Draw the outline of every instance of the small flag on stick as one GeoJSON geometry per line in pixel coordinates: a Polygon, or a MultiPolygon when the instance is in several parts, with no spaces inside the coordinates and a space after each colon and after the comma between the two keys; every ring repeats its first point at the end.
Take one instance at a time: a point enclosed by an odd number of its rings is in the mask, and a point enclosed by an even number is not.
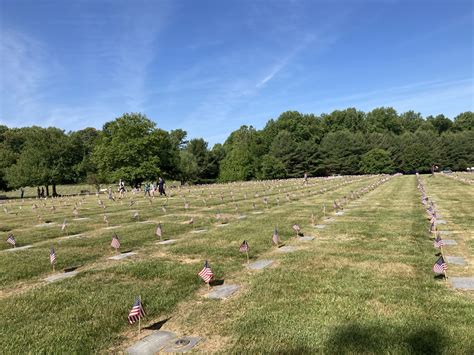
{"type": "Polygon", "coordinates": [[[207,260],[206,260],[203,268],[198,274],[198,276],[202,278],[203,281],[209,285],[209,283],[212,279],[214,275],[209,265],[207,260]]]}
{"type": "Polygon", "coordinates": [[[246,253],[247,257],[247,263],[249,263],[249,245],[247,241],[245,239],[240,246],[239,251],[239,252],[244,253],[246,253]]]}
{"type": "Polygon", "coordinates": [[[118,237],[114,232],[113,238],[112,236],[111,246],[117,251],[120,247],[120,242],[118,237]]]}
{"type": "Polygon", "coordinates": [[[439,235],[438,234],[435,240],[434,239],[434,243],[433,243],[435,248],[441,248],[444,244],[443,240],[441,239],[439,235]]]}
{"type": "Polygon", "coordinates": [[[160,238],[161,240],[162,236],[162,230],[161,223],[158,223],[158,225],[156,229],[156,236],[160,238]]]}
{"type": "Polygon", "coordinates": [[[139,331],[140,329],[140,319],[144,317],[145,317],[145,312],[141,302],[140,295],[136,300],[131,309],[128,316],[128,320],[129,324],[135,323],[138,319],[139,323],[139,331]]]}
{"type": "Polygon", "coordinates": [[[8,236],[7,240],[6,241],[14,247],[16,247],[16,241],[13,235],[13,234],[10,233],[8,236]]]}
{"type": "Polygon", "coordinates": [[[50,252],[50,262],[53,268],[53,272],[55,269],[56,259],[56,255],[55,251],[53,247],[51,247],[50,252]]]}
{"type": "Polygon", "coordinates": [[[440,256],[438,260],[436,262],[433,267],[433,271],[438,274],[444,274],[447,269],[447,265],[444,260],[443,256],[440,256]]]}
{"type": "Polygon", "coordinates": [[[272,241],[274,245],[278,246],[279,244],[279,236],[278,232],[277,227],[275,227],[274,232],[272,237],[272,241]]]}

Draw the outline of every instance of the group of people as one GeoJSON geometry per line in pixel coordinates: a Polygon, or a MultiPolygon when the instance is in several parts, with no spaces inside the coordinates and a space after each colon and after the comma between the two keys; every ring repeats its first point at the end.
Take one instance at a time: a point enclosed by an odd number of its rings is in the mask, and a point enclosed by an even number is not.
{"type": "MultiPolygon", "coordinates": [[[[144,185],[144,192],[145,196],[154,197],[156,189],[158,189],[159,195],[162,196],[166,196],[165,187],[165,182],[163,178],[159,177],[158,181],[156,183],[154,182],[151,183],[147,182],[144,185]]],[[[125,192],[126,192],[125,186],[125,182],[123,180],[119,180],[118,191],[121,199],[123,197],[125,192]]],[[[109,188],[109,197],[110,199],[112,194],[111,192],[111,188],[109,188]]]]}

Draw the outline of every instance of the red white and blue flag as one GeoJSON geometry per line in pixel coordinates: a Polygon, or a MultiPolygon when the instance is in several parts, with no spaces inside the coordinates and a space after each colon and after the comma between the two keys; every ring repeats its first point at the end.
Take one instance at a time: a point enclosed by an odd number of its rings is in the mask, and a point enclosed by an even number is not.
{"type": "Polygon", "coordinates": [[[55,251],[53,247],[51,247],[50,252],[50,262],[52,265],[56,263],[56,256],[55,251]]]}
{"type": "Polygon", "coordinates": [[[145,317],[145,312],[142,305],[140,297],[137,297],[137,298],[130,311],[128,316],[128,320],[129,324],[133,324],[134,323],[138,320],[144,317],[145,317]]]}
{"type": "Polygon", "coordinates": [[[16,241],[13,235],[14,234],[9,234],[7,240],[6,239],[7,243],[8,243],[14,246],[16,246],[16,241]]]}
{"type": "Polygon", "coordinates": [[[212,279],[214,275],[209,265],[207,260],[206,260],[203,268],[198,274],[198,276],[202,278],[205,283],[209,283],[212,279]]]}
{"type": "Polygon", "coordinates": [[[120,248],[120,242],[117,235],[115,233],[112,238],[111,246],[116,249],[116,250],[120,248]]]}
{"type": "Polygon", "coordinates": [[[440,256],[439,258],[434,265],[432,269],[433,269],[434,272],[438,274],[444,274],[447,269],[447,265],[445,261],[444,260],[443,256],[440,256]]]}

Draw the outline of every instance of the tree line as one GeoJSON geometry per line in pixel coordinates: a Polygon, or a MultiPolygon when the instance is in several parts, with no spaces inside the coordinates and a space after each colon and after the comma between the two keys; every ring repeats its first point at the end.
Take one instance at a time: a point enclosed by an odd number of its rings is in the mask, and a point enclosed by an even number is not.
{"type": "Polygon", "coordinates": [[[243,126],[231,133],[223,144],[215,144],[211,149],[203,138],[187,139],[187,132],[181,129],[166,131],[157,127],[154,122],[141,113],[128,113],[103,125],[102,130],[91,128],[66,133],[55,127],[44,128],[38,127],[10,128],[0,125],[0,190],[15,189],[24,186],[45,186],[48,193],[56,194],[56,185],[68,183],[110,184],[122,179],[132,186],[137,186],[145,181],[155,181],[159,177],[193,183],[222,182],[244,180],[301,177],[305,172],[312,176],[325,176],[335,174],[355,174],[428,172],[433,164],[454,170],[463,170],[474,165],[474,112],[463,112],[452,120],[442,115],[424,117],[412,111],[399,114],[392,108],[381,107],[367,113],[351,108],[317,116],[291,111],[284,112],[276,119],[270,119],[262,130],[258,130],[251,126],[243,126]]]}

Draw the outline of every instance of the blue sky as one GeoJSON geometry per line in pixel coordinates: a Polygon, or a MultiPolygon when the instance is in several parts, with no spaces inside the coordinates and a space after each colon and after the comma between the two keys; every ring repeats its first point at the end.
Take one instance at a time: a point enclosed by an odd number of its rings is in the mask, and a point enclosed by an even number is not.
{"type": "Polygon", "coordinates": [[[319,114],[352,107],[367,111],[379,106],[392,106],[400,112],[412,109],[425,115],[442,113],[451,118],[463,111],[474,110],[473,50],[474,16],[472,1],[421,1],[347,0],[343,1],[253,0],[201,1],[39,0],[0,0],[0,123],[12,127],[35,125],[59,127],[66,130],[76,130],[91,126],[97,128],[126,112],[142,112],[166,130],[182,128],[192,137],[203,137],[212,144],[224,141],[230,132],[244,124],[262,128],[268,120],[287,110],[319,114]]]}

